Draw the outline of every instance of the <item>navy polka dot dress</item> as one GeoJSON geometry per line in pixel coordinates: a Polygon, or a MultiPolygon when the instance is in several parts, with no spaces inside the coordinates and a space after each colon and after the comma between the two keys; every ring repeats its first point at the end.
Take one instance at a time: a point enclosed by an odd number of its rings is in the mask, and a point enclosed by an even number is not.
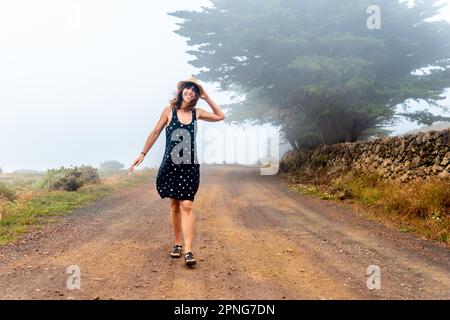
{"type": "Polygon", "coordinates": [[[192,109],[192,120],[190,124],[183,124],[178,120],[176,109],[173,107],[171,123],[166,127],[166,143],[165,152],[157,174],[156,183],[157,191],[161,198],[174,198],[180,200],[189,200],[194,201],[196,193],[199,187],[200,177],[200,165],[198,162],[196,150],[196,137],[197,129],[196,108],[192,109]]]}

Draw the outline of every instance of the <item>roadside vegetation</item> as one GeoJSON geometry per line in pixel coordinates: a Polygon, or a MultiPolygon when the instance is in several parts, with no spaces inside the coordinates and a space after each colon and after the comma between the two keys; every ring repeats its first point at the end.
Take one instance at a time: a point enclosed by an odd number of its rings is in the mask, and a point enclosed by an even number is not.
{"type": "Polygon", "coordinates": [[[50,169],[45,172],[21,173],[0,173],[0,246],[15,240],[31,227],[38,227],[56,221],[56,217],[69,213],[74,209],[84,206],[111,193],[119,188],[132,187],[145,182],[155,173],[155,169],[146,168],[135,172],[129,177],[127,170],[117,170],[99,171],[93,166],[84,166],[78,167],[50,169]]]}
{"type": "Polygon", "coordinates": [[[415,180],[406,183],[384,179],[376,172],[364,172],[351,171],[325,180],[326,173],[317,173],[313,176],[306,173],[289,174],[283,174],[292,190],[309,195],[313,195],[325,200],[336,201],[350,203],[365,210],[357,210],[367,218],[382,222],[396,228],[401,232],[412,232],[443,243],[450,244],[450,183],[449,179],[431,178],[425,181],[415,180]]]}

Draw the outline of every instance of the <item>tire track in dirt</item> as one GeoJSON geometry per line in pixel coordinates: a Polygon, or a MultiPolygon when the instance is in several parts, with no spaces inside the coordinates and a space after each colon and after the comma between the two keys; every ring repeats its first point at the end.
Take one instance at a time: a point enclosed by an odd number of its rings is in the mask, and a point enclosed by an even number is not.
{"type": "Polygon", "coordinates": [[[372,297],[389,298],[414,298],[427,297],[441,299],[450,297],[449,268],[449,250],[430,242],[417,239],[411,239],[411,235],[400,234],[394,230],[388,230],[383,226],[360,218],[348,208],[338,210],[326,201],[322,201],[309,196],[303,196],[289,190],[279,181],[270,177],[259,176],[256,169],[238,175],[235,180],[246,181],[242,186],[241,194],[252,200],[243,211],[242,218],[243,226],[261,229],[271,229],[285,238],[291,238],[303,252],[329,273],[336,283],[341,283],[366,296],[365,276],[366,268],[373,263],[379,265],[382,271],[383,290],[371,292],[372,297]],[[418,247],[432,249],[434,260],[421,255],[418,247]],[[255,208],[252,214],[248,214],[251,203],[255,208]],[[380,237],[380,234],[389,234],[389,237],[380,237]],[[283,222],[280,216],[286,216],[283,222]],[[272,222],[275,218],[278,224],[272,222]]]}

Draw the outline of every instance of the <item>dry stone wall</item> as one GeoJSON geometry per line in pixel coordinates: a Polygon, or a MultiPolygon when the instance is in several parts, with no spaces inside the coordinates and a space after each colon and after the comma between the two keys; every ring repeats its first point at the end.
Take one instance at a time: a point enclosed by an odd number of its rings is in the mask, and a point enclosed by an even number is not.
{"type": "Polygon", "coordinates": [[[311,167],[325,167],[331,172],[345,171],[353,168],[359,171],[377,171],[385,178],[400,180],[404,182],[413,179],[427,179],[434,176],[446,179],[450,179],[450,129],[438,131],[422,132],[402,136],[386,137],[370,141],[347,143],[342,143],[331,145],[323,145],[311,150],[292,150],[285,154],[280,163],[280,171],[285,172],[299,169],[306,166],[311,167]]]}

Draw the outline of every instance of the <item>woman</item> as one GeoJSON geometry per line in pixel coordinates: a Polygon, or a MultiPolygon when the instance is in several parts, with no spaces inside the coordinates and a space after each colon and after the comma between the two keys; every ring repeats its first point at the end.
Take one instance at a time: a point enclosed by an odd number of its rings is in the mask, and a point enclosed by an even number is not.
{"type": "Polygon", "coordinates": [[[135,167],[141,163],[148,152],[158,138],[163,128],[165,128],[166,136],[166,144],[165,153],[157,174],[156,187],[161,198],[169,197],[171,206],[170,211],[170,221],[175,243],[170,255],[175,258],[181,257],[182,250],[182,235],[184,239],[185,251],[184,258],[187,266],[197,264],[192,252],[192,244],[194,229],[195,216],[192,208],[195,195],[198,189],[200,180],[200,166],[197,159],[196,146],[197,119],[212,122],[224,120],[225,116],[221,109],[208,95],[195,77],[191,75],[190,79],[178,82],[176,95],[164,109],[156,125],[149,135],[142,152],[132,164],[129,170],[131,174],[135,167]],[[199,99],[204,99],[212,109],[213,113],[195,107],[199,99]]]}

